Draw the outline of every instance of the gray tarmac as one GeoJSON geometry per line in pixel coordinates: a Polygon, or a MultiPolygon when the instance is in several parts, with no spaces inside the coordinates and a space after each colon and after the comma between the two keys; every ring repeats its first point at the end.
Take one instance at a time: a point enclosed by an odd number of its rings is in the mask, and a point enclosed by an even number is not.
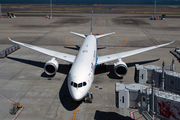
{"type": "MultiPolygon", "coordinates": [[[[170,42],[176,40],[173,44],[164,47],[122,59],[129,67],[127,75],[122,78],[117,78],[113,72],[113,65],[116,61],[108,62],[106,70],[100,70],[97,65],[96,74],[90,92],[94,94],[93,104],[72,101],[67,86],[67,76],[69,69],[69,63],[59,60],[59,67],[58,71],[54,77],[48,77],[44,72],[44,65],[51,57],[29,49],[24,47],[11,54],[6,58],[0,60],[0,120],[82,120],[110,120],[125,119],[129,120],[133,118],[141,120],[145,120],[137,111],[137,109],[122,109],[116,108],[115,99],[115,83],[118,82],[126,84],[134,83],[134,78],[135,64],[150,65],[156,65],[161,66],[164,60],[167,65],[171,64],[172,59],[175,59],[175,65],[176,69],[180,68],[179,61],[174,56],[169,53],[170,50],[174,50],[175,47],[180,47],[180,21],[179,16],[175,17],[171,17],[164,20],[157,20],[155,21],[149,20],[150,16],[145,14],[141,15],[135,14],[94,14],[93,29],[93,34],[100,34],[112,32],[116,32],[116,34],[102,38],[98,40],[99,48],[107,48],[98,50],[98,56],[121,52],[170,42]],[[17,115],[10,115],[9,111],[11,108],[13,102],[19,102],[23,107],[18,113],[17,115]]],[[[70,34],[70,31],[87,34],[90,34],[91,14],[67,14],[63,13],[58,17],[54,17],[51,19],[46,19],[43,17],[19,17],[11,19],[5,18],[0,18],[0,51],[14,44],[8,41],[8,37],[14,40],[54,50],[71,54],[76,55],[78,51],[74,49],[74,46],[81,46],[83,39],[77,36],[70,34]]]]}

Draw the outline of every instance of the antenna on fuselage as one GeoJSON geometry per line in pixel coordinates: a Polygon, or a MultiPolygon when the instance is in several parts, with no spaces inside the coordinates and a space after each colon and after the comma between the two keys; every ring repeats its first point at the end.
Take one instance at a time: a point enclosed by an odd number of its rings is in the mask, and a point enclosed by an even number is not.
{"type": "Polygon", "coordinates": [[[91,35],[92,35],[93,23],[93,12],[92,10],[91,22],[91,35]]]}

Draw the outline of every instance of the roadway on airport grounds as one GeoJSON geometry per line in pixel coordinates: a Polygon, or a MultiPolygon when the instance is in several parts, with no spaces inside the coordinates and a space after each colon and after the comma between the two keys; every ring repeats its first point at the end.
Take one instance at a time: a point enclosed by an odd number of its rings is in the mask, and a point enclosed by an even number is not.
{"type": "MultiPolygon", "coordinates": [[[[107,69],[105,70],[96,69],[96,74],[90,92],[92,92],[94,96],[93,102],[92,104],[77,102],[73,101],[69,94],[67,86],[67,76],[69,69],[69,63],[65,62],[61,60],[57,60],[60,68],[54,77],[50,78],[46,76],[43,69],[44,65],[51,57],[29,49],[24,47],[11,54],[6,58],[0,60],[0,119],[3,120],[60,120],[99,120],[132,119],[130,118],[142,120],[144,119],[137,111],[137,109],[122,109],[116,108],[115,97],[115,83],[120,82],[126,84],[134,83],[134,78],[135,64],[152,65],[156,65],[160,66],[164,60],[167,66],[171,63],[172,59],[175,59],[175,65],[177,69],[180,68],[179,61],[168,51],[180,46],[180,21],[179,16],[172,16],[163,20],[152,21],[148,18],[152,15],[140,14],[101,14],[94,14],[93,29],[93,34],[100,34],[112,32],[116,32],[116,34],[102,38],[98,40],[99,48],[105,48],[98,51],[99,56],[108,54],[121,52],[125,51],[169,42],[173,40],[177,40],[171,45],[150,51],[123,59],[129,67],[127,75],[120,79],[113,72],[113,64],[118,61],[114,61],[107,63],[107,69]],[[16,116],[10,115],[9,110],[12,106],[12,102],[19,102],[23,106],[16,116]]],[[[80,13],[70,14],[63,13],[58,17],[54,17],[50,20],[42,17],[19,17],[11,19],[5,18],[0,18],[0,51],[1,51],[14,44],[8,41],[8,37],[14,40],[58,51],[76,55],[78,51],[73,49],[77,46],[81,46],[83,39],[68,32],[72,31],[85,34],[90,34],[91,14],[80,13]]]]}

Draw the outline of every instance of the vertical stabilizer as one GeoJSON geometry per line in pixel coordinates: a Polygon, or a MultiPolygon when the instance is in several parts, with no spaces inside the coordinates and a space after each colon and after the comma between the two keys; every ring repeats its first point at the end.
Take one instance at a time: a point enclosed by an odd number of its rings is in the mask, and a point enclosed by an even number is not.
{"type": "Polygon", "coordinates": [[[91,35],[92,35],[93,23],[93,12],[92,10],[91,22],[91,35]]]}

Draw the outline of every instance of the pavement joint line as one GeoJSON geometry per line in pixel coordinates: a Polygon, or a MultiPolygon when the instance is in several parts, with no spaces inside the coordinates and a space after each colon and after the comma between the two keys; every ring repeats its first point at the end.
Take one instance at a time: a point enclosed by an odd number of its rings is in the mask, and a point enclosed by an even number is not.
{"type": "Polygon", "coordinates": [[[48,110],[47,108],[47,111],[46,116],[50,110],[51,112],[51,108],[56,98],[56,93],[54,97],[54,98],[49,108],[48,110]]]}
{"type": "Polygon", "coordinates": [[[41,36],[34,40],[35,41],[30,42],[30,44],[35,44],[45,37],[52,33],[56,30],[60,28],[58,27],[56,27],[52,29],[45,33],[41,36]]]}
{"type": "Polygon", "coordinates": [[[104,13],[103,14],[101,18],[101,19],[98,30],[97,34],[98,34],[100,29],[103,17],[104,13]]]}
{"type": "Polygon", "coordinates": [[[151,36],[151,34],[150,36],[146,30],[144,30],[138,23],[138,27],[150,40],[155,44],[159,44],[159,41],[158,43],[156,39],[154,39],[154,37],[151,36]]]}
{"type": "Polygon", "coordinates": [[[67,112],[67,110],[66,110],[61,114],[60,119],[61,120],[62,117],[65,112],[67,112]]]}
{"type": "Polygon", "coordinates": [[[61,104],[61,103],[57,106],[55,119],[56,120],[57,116],[57,112],[59,108],[59,107],[61,104]]]}
{"type": "MultiPolygon", "coordinates": [[[[24,94],[23,96],[22,94],[22,97],[18,100],[20,101],[30,89],[34,86],[34,83],[35,85],[38,80],[37,78],[35,82],[33,82],[33,84],[24,94]]],[[[10,79],[8,80],[11,80],[17,75],[21,72],[28,66],[30,65],[25,66],[22,70],[21,70],[14,76],[10,79]]],[[[42,53],[38,55],[34,60],[39,57],[42,53]]],[[[6,85],[8,83],[7,81],[6,85]]],[[[25,63],[24,62],[24,64],[25,64],[25,63]]]]}
{"type": "MultiPolygon", "coordinates": [[[[29,66],[28,65],[23,68],[21,69],[23,70],[21,70],[15,75],[11,78],[9,80],[11,80],[18,74],[25,69],[25,67],[29,66]]],[[[4,85],[0,87],[1,88],[7,84],[8,83],[10,82],[8,81],[4,84],[4,85]]],[[[8,63],[4,65],[0,68],[1,69],[7,65],[8,63]]],[[[15,53],[13,51],[13,53],[11,55],[15,53]]],[[[39,57],[42,53],[38,56],[39,57]]],[[[6,59],[8,58],[3,58],[6,59]]],[[[35,57],[35,59],[36,59],[36,58],[35,57]]],[[[25,63],[24,62],[24,64],[25,64],[25,63]]]]}

